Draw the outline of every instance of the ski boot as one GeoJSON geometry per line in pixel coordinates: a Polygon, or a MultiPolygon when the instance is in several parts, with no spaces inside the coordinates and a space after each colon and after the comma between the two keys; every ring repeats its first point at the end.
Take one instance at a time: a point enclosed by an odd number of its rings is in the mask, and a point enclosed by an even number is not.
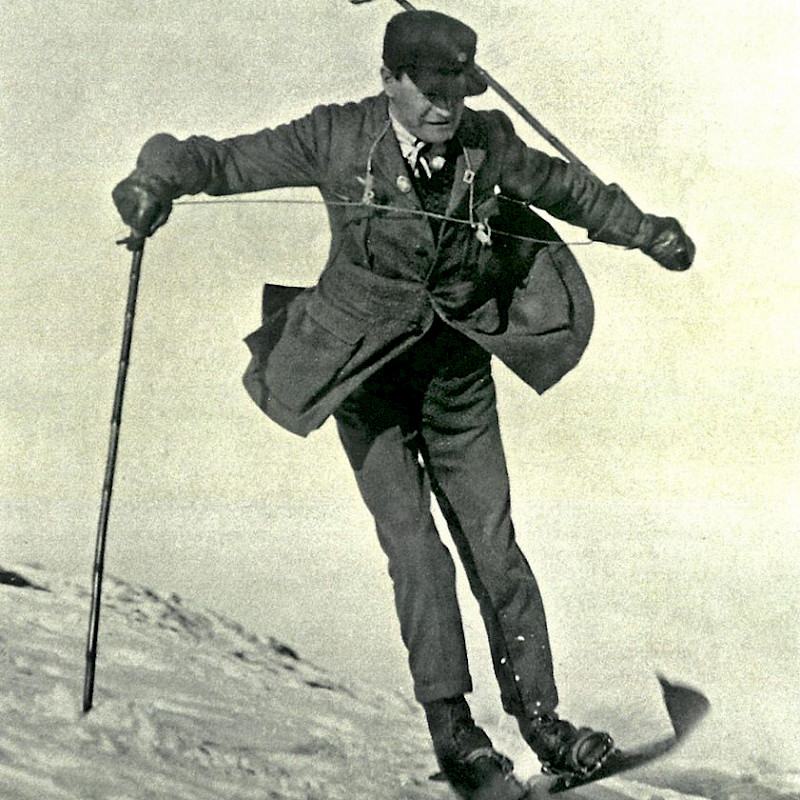
{"type": "Polygon", "coordinates": [[[587,727],[577,728],[567,721],[560,719],[554,712],[517,719],[523,737],[540,760],[543,773],[556,776],[569,775],[585,777],[599,769],[614,750],[614,742],[610,735],[587,727]]]}
{"type": "Polygon", "coordinates": [[[525,794],[525,789],[513,776],[513,762],[495,750],[487,734],[474,722],[468,705],[463,696],[425,704],[424,707],[437,761],[442,771],[442,777],[447,780],[458,795],[466,800],[520,800],[525,794]]]}

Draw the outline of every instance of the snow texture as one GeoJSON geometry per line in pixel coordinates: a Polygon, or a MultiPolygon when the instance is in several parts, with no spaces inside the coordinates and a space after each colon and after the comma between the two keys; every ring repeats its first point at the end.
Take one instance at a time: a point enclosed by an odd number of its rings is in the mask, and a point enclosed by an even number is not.
{"type": "MultiPolygon", "coordinates": [[[[426,779],[436,769],[422,715],[410,698],[335,677],[302,659],[289,645],[253,635],[214,612],[196,609],[175,594],[162,594],[109,577],[105,579],[94,707],[84,716],[81,704],[89,592],[85,584],[32,566],[0,566],[0,787],[1,800],[361,800],[446,800],[452,796],[446,786],[426,779]]],[[[740,776],[685,766],[641,776],[615,778],[574,792],[571,796],[596,800],[673,800],[699,797],[714,800],[787,800],[800,797],[797,775],[771,774],[767,768],[740,776]]],[[[546,782],[537,779],[532,782],[534,797],[546,797],[546,782]]]]}

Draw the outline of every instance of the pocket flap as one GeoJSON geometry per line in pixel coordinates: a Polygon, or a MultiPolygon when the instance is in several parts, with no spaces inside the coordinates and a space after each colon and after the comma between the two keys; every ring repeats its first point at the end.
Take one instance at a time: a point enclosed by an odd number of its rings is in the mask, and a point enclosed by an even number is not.
{"type": "Polygon", "coordinates": [[[337,338],[349,344],[356,344],[363,338],[365,325],[363,321],[350,315],[341,309],[327,302],[315,292],[309,299],[306,306],[306,312],[315,322],[337,338]]]}

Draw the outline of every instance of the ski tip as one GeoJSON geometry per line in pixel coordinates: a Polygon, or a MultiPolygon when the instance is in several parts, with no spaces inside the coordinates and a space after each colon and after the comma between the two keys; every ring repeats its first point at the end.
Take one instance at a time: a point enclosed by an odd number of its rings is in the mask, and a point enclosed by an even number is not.
{"type": "Polygon", "coordinates": [[[686,737],[710,710],[710,703],[708,699],[702,692],[689,686],[671,682],[661,674],[657,674],[667,711],[678,741],[686,737]]]}

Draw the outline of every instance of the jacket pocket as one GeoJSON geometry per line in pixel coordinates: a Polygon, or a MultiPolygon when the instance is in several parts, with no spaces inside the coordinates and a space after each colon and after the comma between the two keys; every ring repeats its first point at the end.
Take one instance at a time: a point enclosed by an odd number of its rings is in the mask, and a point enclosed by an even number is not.
{"type": "Polygon", "coordinates": [[[335,385],[337,378],[357,349],[364,336],[366,323],[325,300],[315,291],[299,298],[291,305],[283,332],[267,360],[265,378],[267,390],[278,402],[295,412],[301,413],[307,410],[335,385]]]}

